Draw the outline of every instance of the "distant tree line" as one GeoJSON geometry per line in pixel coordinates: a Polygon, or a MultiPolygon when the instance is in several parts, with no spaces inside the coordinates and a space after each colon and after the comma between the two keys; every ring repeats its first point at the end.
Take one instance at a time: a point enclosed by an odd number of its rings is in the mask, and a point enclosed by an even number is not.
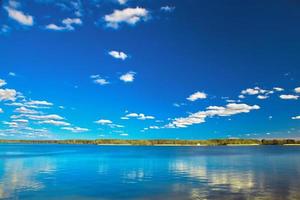
{"type": "Polygon", "coordinates": [[[80,144],[103,145],[139,145],[148,146],[163,145],[186,146],[197,146],[206,145],[210,146],[225,145],[286,145],[288,144],[293,145],[300,144],[300,140],[288,139],[274,139],[270,140],[265,139],[261,140],[255,139],[222,139],[200,140],[179,140],[165,139],[143,140],[132,140],[110,139],[84,140],[73,139],[68,140],[0,140],[0,143],[10,143],[45,144],[80,144]]]}

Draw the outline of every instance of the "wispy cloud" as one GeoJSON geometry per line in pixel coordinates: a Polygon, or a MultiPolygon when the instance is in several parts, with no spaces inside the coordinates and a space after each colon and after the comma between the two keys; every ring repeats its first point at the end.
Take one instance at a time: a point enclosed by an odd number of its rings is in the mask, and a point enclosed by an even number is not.
{"type": "Polygon", "coordinates": [[[21,106],[23,107],[16,108],[14,112],[20,113],[23,114],[36,114],[40,112],[37,111],[32,109],[28,109],[28,108],[21,106]]]}
{"type": "Polygon", "coordinates": [[[0,87],[1,87],[7,84],[5,80],[1,79],[0,80],[0,87]]]}
{"type": "Polygon", "coordinates": [[[248,113],[252,110],[256,110],[261,108],[257,105],[252,106],[245,104],[241,104],[231,103],[226,105],[226,107],[218,106],[211,106],[207,107],[206,111],[201,111],[194,113],[191,114],[187,117],[176,118],[170,123],[165,126],[167,128],[183,128],[196,124],[204,123],[207,117],[221,116],[222,117],[234,115],[242,113],[248,113]]]}
{"type": "Polygon", "coordinates": [[[103,78],[99,75],[91,75],[90,78],[93,79],[93,82],[100,85],[105,85],[110,84],[110,82],[103,78]]]}
{"type": "Polygon", "coordinates": [[[46,120],[44,121],[40,121],[37,123],[41,124],[45,124],[57,126],[70,126],[71,124],[67,122],[62,121],[50,120],[46,120]]]}
{"type": "Polygon", "coordinates": [[[106,119],[100,119],[96,121],[95,122],[95,123],[105,126],[109,126],[111,128],[120,128],[124,127],[123,125],[115,124],[110,120],[106,119]]]}
{"type": "Polygon", "coordinates": [[[12,72],[11,72],[8,73],[9,76],[14,76],[12,77],[16,76],[16,73],[12,72]]]}
{"type": "Polygon", "coordinates": [[[82,22],[80,18],[65,18],[67,19],[63,19],[61,23],[63,24],[61,26],[54,24],[50,24],[45,27],[47,29],[57,31],[71,31],[75,30],[74,24],[75,25],[82,25],[82,22]]]}
{"type": "Polygon", "coordinates": [[[86,128],[76,127],[62,127],[61,129],[70,131],[74,133],[77,133],[86,132],[90,130],[86,128]]]}
{"type": "Polygon", "coordinates": [[[4,24],[0,27],[0,34],[5,34],[9,33],[11,29],[8,25],[4,24]]]}
{"type": "Polygon", "coordinates": [[[25,116],[32,120],[64,120],[64,118],[56,114],[51,114],[47,115],[27,115],[25,116]]]}
{"type": "Polygon", "coordinates": [[[53,103],[42,100],[43,101],[37,100],[33,100],[28,102],[27,101],[26,105],[33,106],[53,106],[53,103]]]}
{"type": "Polygon", "coordinates": [[[173,12],[175,10],[175,6],[170,6],[166,5],[168,6],[162,6],[160,9],[165,12],[173,12]]]}

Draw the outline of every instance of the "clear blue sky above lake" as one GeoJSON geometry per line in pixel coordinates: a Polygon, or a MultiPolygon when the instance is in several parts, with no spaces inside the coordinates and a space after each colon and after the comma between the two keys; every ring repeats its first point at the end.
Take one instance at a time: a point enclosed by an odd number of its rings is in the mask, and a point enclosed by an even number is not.
{"type": "Polygon", "coordinates": [[[300,32],[300,4],[296,1],[200,1],[194,0],[178,1],[119,0],[61,1],[49,0],[13,1],[2,1],[0,12],[0,139],[56,139],[79,138],[84,139],[107,138],[139,139],[164,138],[199,139],[236,137],[241,138],[299,138],[300,134],[300,42],[299,38],[300,32]]]}

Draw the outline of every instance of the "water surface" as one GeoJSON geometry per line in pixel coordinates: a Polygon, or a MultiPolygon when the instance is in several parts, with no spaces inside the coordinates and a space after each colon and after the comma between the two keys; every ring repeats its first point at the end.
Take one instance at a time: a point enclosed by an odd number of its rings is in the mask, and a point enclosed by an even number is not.
{"type": "Polygon", "coordinates": [[[153,199],[160,200],[206,200],[223,200],[227,199],[234,200],[253,199],[257,200],[270,199],[275,200],[300,199],[300,147],[274,146],[228,147],[155,147],[133,146],[104,146],[82,145],[44,145],[2,144],[0,148],[0,199],[32,199],[36,200],[45,199],[75,200],[79,199],[118,200],[122,199],[147,200],[153,199]]]}

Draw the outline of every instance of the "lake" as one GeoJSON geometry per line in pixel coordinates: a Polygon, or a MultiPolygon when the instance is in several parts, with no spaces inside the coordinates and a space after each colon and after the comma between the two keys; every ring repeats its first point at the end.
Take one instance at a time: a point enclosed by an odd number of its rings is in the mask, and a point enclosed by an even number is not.
{"type": "Polygon", "coordinates": [[[75,200],[79,199],[98,200],[125,200],[129,199],[140,200],[148,200],[152,199],[159,200],[206,200],[234,200],[253,199],[257,200],[270,199],[275,200],[300,199],[300,146],[256,146],[228,147],[224,146],[210,147],[179,147],[115,146],[73,145],[50,145],[38,144],[34,145],[24,144],[0,144],[0,199],[30,199],[39,200],[44,199],[75,200]]]}

